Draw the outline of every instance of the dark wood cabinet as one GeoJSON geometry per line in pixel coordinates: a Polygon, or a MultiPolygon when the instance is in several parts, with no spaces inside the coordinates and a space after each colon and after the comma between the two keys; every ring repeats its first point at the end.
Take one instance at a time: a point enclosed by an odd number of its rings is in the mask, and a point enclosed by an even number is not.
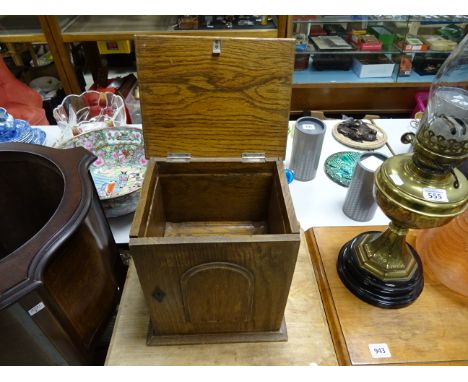
{"type": "Polygon", "coordinates": [[[0,247],[0,365],[73,365],[92,364],[99,336],[114,312],[119,296],[124,274],[124,269],[88,170],[95,157],[84,149],[58,150],[30,144],[10,143],[0,145],[0,167],[4,183],[1,190],[0,247]]]}

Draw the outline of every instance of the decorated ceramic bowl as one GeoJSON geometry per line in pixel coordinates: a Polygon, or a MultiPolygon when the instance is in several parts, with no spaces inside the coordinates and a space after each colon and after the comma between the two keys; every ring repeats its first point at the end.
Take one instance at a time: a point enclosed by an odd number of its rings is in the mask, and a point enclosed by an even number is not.
{"type": "Polygon", "coordinates": [[[138,202],[147,164],[147,160],[145,156],[143,136],[141,128],[124,126],[125,127],[105,128],[89,131],[78,135],[65,142],[61,147],[69,148],[82,146],[92,152],[97,158],[90,168],[90,172],[107,217],[115,217],[127,214],[135,210],[138,202]]]}
{"type": "Polygon", "coordinates": [[[69,95],[65,97],[61,104],[54,109],[53,114],[61,131],[61,135],[59,145],[74,136],[96,129],[107,127],[114,127],[125,126],[126,122],[125,105],[121,96],[108,92],[87,91],[79,95],[69,95]]]}
{"type": "Polygon", "coordinates": [[[5,142],[21,142],[42,145],[46,139],[46,135],[44,131],[38,128],[32,128],[27,121],[16,119],[8,113],[6,109],[0,107],[0,143],[5,142]]]}
{"type": "Polygon", "coordinates": [[[361,156],[362,152],[349,151],[341,151],[343,152],[338,152],[331,155],[327,158],[324,165],[327,176],[336,183],[340,185],[345,187],[349,187],[352,179],[357,162],[361,156]]]}

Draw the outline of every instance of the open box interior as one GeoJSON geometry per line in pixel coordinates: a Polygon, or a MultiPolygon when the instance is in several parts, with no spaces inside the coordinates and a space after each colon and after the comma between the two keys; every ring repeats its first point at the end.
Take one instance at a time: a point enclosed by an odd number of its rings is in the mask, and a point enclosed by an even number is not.
{"type": "Polygon", "coordinates": [[[219,162],[195,162],[181,163],[157,162],[152,172],[147,174],[150,191],[143,207],[143,222],[139,235],[141,237],[207,236],[281,234],[291,234],[293,230],[287,214],[280,176],[284,176],[282,167],[275,160],[261,163],[219,162]]]}

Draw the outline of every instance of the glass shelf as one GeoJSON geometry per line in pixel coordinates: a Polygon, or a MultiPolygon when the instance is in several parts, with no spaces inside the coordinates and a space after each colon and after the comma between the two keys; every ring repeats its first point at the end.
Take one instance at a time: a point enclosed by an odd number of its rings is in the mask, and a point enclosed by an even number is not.
{"type": "Polygon", "coordinates": [[[408,22],[408,16],[350,16],[341,15],[339,16],[316,16],[315,18],[299,19],[293,19],[292,22],[296,24],[305,23],[338,23],[371,22],[377,22],[400,21],[408,22]]]}
{"type": "Polygon", "coordinates": [[[62,28],[62,34],[65,42],[82,41],[94,41],[114,39],[133,39],[135,34],[174,33],[186,33],[195,34],[198,32],[202,34],[217,33],[242,33],[246,34],[255,32],[264,33],[266,37],[277,37],[277,28],[274,21],[269,21],[268,25],[240,26],[235,25],[233,28],[221,28],[216,25],[213,29],[200,25],[198,29],[193,29],[181,30],[177,28],[177,16],[106,16],[98,15],[91,16],[76,16],[62,28]]]}
{"type": "Polygon", "coordinates": [[[419,22],[423,25],[443,24],[444,25],[449,24],[464,23],[468,23],[468,16],[464,15],[446,16],[441,16],[443,15],[437,16],[438,15],[431,16],[417,15],[415,16],[410,16],[409,19],[410,22],[419,22]]]}
{"type": "Polygon", "coordinates": [[[11,42],[46,42],[46,38],[42,30],[37,16],[0,16],[0,42],[10,43],[11,42]]]}
{"type": "Polygon", "coordinates": [[[430,83],[434,80],[435,76],[436,75],[420,75],[413,70],[410,75],[411,76],[399,76],[397,80],[398,83],[430,83]]]}
{"type": "Polygon", "coordinates": [[[310,53],[311,55],[328,54],[334,54],[361,55],[384,54],[399,54],[410,55],[419,54],[446,55],[451,54],[452,50],[443,51],[439,50],[435,50],[413,51],[406,51],[402,50],[395,46],[393,49],[389,50],[372,51],[358,50],[312,50],[305,52],[295,52],[298,53],[310,53]]]}
{"type": "Polygon", "coordinates": [[[434,54],[447,55],[449,54],[453,51],[451,50],[442,51],[440,50],[432,50],[428,49],[430,50],[420,51],[400,51],[401,54],[407,54],[405,55],[416,54],[431,54],[436,55],[434,54]]]}
{"type": "Polygon", "coordinates": [[[406,23],[411,22],[420,22],[421,26],[428,25],[439,24],[443,25],[455,23],[468,23],[468,16],[464,15],[453,16],[435,15],[416,15],[412,16],[404,15],[387,15],[351,16],[341,15],[339,16],[317,16],[313,18],[305,18],[308,16],[298,16],[302,18],[292,20],[293,24],[310,23],[342,23],[365,22],[402,22],[406,23]]]}
{"type": "Polygon", "coordinates": [[[359,78],[352,70],[336,70],[318,71],[310,68],[303,71],[295,71],[293,77],[293,84],[304,84],[319,83],[323,84],[328,83],[328,84],[351,83],[393,83],[397,80],[395,74],[390,77],[359,78]]]}
{"type": "MultiPolygon", "coordinates": [[[[0,16],[0,42],[5,42],[20,43],[24,42],[39,43],[43,43],[47,42],[41,27],[38,16],[33,15],[29,16],[18,16],[0,16]]],[[[60,16],[59,20],[59,24],[62,28],[76,16],[60,16]]]]}
{"type": "MultiPolygon", "coordinates": [[[[332,50],[324,51],[326,50],[318,51],[313,51],[307,52],[313,55],[333,54],[346,55],[365,55],[386,54],[399,54],[403,53],[399,50],[395,49],[393,50],[369,51],[357,50],[332,50]]],[[[296,52],[299,53],[303,53],[301,52],[296,52]]],[[[415,53],[417,52],[412,52],[415,53]]]]}
{"type": "Polygon", "coordinates": [[[73,41],[73,37],[82,36],[92,36],[96,37],[101,36],[108,39],[111,35],[126,36],[130,37],[136,33],[166,32],[174,29],[177,22],[177,16],[109,16],[97,15],[89,16],[76,16],[62,28],[62,34],[65,41],[73,41]]]}

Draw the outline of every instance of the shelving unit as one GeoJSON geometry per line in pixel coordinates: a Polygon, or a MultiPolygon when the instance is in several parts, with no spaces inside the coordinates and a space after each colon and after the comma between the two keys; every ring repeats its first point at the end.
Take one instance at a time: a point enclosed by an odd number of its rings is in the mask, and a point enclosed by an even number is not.
{"type": "MultiPolygon", "coordinates": [[[[434,78],[432,74],[422,75],[412,70],[410,74],[405,76],[399,75],[399,63],[402,56],[410,56],[413,60],[415,56],[442,55],[448,55],[452,50],[444,50],[404,51],[394,43],[379,51],[360,51],[354,46],[349,50],[331,50],[321,51],[308,38],[309,44],[308,49],[311,54],[307,70],[296,70],[294,74],[291,111],[300,114],[309,110],[321,110],[336,113],[362,113],[371,112],[377,114],[399,114],[408,115],[414,107],[414,97],[417,92],[428,90],[434,78]],[[324,54],[331,54],[343,57],[350,55],[357,58],[367,55],[382,54],[395,63],[395,69],[392,74],[385,77],[361,78],[352,70],[316,70],[312,64],[314,58],[324,54]]],[[[287,36],[295,38],[300,37],[308,37],[311,27],[319,25],[339,24],[349,33],[354,29],[366,30],[371,26],[383,27],[389,30],[396,36],[400,36],[404,39],[410,35],[422,35],[435,34],[438,28],[451,24],[455,24],[467,31],[468,16],[289,16],[287,26],[287,36]]],[[[348,40],[348,33],[343,39],[348,40]]]]}
{"type": "MultiPolygon", "coordinates": [[[[55,64],[66,93],[80,93],[82,89],[78,81],[70,53],[71,44],[84,43],[90,58],[94,54],[94,61],[101,59],[95,43],[102,41],[133,40],[134,34],[177,34],[258,37],[294,37],[295,33],[302,31],[309,32],[311,25],[337,23],[347,28],[353,25],[363,28],[373,25],[384,26],[401,35],[412,34],[434,34],[437,28],[452,23],[466,29],[468,22],[468,16],[299,16],[277,16],[267,25],[259,25],[237,29],[209,29],[177,30],[175,26],[177,22],[177,16],[0,16],[0,42],[11,44],[23,42],[34,43],[47,43],[53,55],[55,64]]],[[[434,77],[433,75],[420,75],[413,70],[409,76],[403,77],[394,72],[391,76],[380,78],[359,78],[352,70],[346,71],[337,70],[325,71],[311,70],[311,63],[306,71],[296,71],[293,80],[291,111],[300,114],[309,110],[320,110],[333,113],[368,113],[387,115],[396,114],[408,116],[414,106],[414,97],[417,92],[427,91],[434,77]]],[[[356,50],[333,52],[342,55],[350,55],[358,57],[369,54],[402,55],[412,55],[447,54],[451,51],[403,52],[393,45],[391,48],[378,52],[369,52],[356,50]]],[[[313,54],[317,55],[331,53],[314,50],[313,54]]]]}
{"type": "MultiPolygon", "coordinates": [[[[99,15],[97,16],[75,16],[66,24],[62,27],[61,32],[65,42],[84,41],[100,41],[114,39],[132,39],[136,33],[154,33],[157,31],[168,31],[171,26],[175,24],[177,20],[177,16],[105,16],[99,15]]],[[[59,19],[63,16],[58,16],[59,19]]]]}
{"type": "MultiPolygon", "coordinates": [[[[70,21],[71,16],[64,16],[59,19],[54,16],[0,16],[0,42],[5,44],[9,50],[15,51],[14,44],[18,43],[37,44],[47,44],[52,54],[56,71],[61,82],[65,92],[69,94],[79,90],[79,86],[74,71],[73,65],[70,60],[68,48],[63,43],[57,36],[57,32],[70,21]]],[[[17,60],[16,64],[21,64],[17,60]]]]}
{"type": "Polygon", "coordinates": [[[359,78],[354,72],[350,71],[330,70],[332,71],[315,71],[309,70],[307,71],[295,71],[294,74],[293,81],[294,85],[319,84],[353,83],[372,83],[387,84],[395,82],[395,74],[391,77],[373,78],[359,78]]]}
{"type": "Polygon", "coordinates": [[[0,16],[0,43],[19,43],[26,42],[47,43],[46,39],[37,16],[0,16]]]}
{"type": "Polygon", "coordinates": [[[241,29],[207,29],[179,30],[174,27],[177,25],[177,16],[76,16],[62,27],[62,34],[64,42],[87,41],[124,40],[132,40],[135,34],[170,34],[175,33],[179,34],[202,35],[222,35],[252,37],[278,37],[278,29],[275,23],[271,21],[267,26],[257,25],[254,27],[244,27],[241,29]]]}
{"type": "Polygon", "coordinates": [[[67,94],[75,93],[79,94],[82,90],[77,78],[70,54],[70,43],[87,42],[89,51],[93,51],[93,43],[100,41],[133,40],[135,34],[175,34],[235,36],[272,38],[285,36],[287,16],[276,16],[266,25],[244,26],[242,28],[179,30],[175,28],[178,16],[100,16],[0,16],[0,42],[7,43],[47,43],[52,53],[59,77],[67,94]]]}

